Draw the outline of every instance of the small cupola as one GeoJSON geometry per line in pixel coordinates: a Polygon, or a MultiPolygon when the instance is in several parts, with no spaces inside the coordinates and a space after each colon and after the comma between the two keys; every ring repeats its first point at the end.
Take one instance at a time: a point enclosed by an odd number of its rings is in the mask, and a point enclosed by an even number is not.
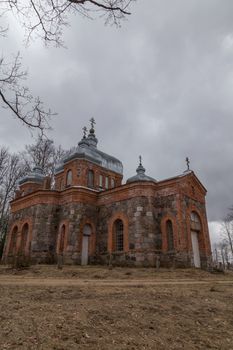
{"type": "Polygon", "coordinates": [[[134,182],[145,181],[156,182],[156,180],[154,178],[150,177],[145,174],[146,170],[143,166],[142,163],[142,158],[143,157],[139,156],[139,164],[136,170],[137,174],[134,176],[130,178],[126,181],[126,183],[130,183],[134,182]]]}
{"type": "Polygon", "coordinates": [[[35,166],[32,171],[18,181],[19,185],[22,185],[29,182],[33,183],[37,183],[42,184],[45,178],[45,176],[41,167],[39,166],[35,166]]]}
{"type": "Polygon", "coordinates": [[[41,167],[37,166],[35,166],[32,171],[18,181],[19,186],[20,190],[19,191],[21,195],[25,195],[36,191],[44,188],[44,182],[46,178],[46,177],[43,173],[43,171],[41,167]]]}

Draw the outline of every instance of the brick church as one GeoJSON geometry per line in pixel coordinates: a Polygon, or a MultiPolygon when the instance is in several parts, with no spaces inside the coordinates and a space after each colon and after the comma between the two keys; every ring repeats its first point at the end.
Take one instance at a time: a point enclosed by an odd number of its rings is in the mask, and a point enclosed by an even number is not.
{"type": "Polygon", "coordinates": [[[206,212],[205,200],[206,190],[193,171],[189,170],[189,163],[187,169],[183,174],[160,181],[146,175],[141,159],[134,175],[122,185],[123,169],[121,161],[101,151],[97,147],[98,140],[95,135],[94,120],[92,120],[88,136],[84,127],[84,136],[74,151],[62,159],[55,172],[54,185],[50,186],[49,178],[44,176],[40,168],[36,166],[33,171],[19,181],[19,189],[16,193],[15,198],[11,203],[11,216],[9,230],[4,249],[3,261],[9,262],[17,256],[23,256],[28,258],[34,263],[52,263],[57,261],[58,256],[63,256],[64,264],[109,264],[121,266],[155,266],[156,262],[160,261],[161,266],[194,267],[206,268],[211,261],[211,251],[206,212]]]}

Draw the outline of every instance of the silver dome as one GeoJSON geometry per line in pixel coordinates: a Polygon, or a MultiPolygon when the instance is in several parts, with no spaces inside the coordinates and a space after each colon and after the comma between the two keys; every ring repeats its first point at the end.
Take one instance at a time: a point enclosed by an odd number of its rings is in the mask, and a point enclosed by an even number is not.
{"type": "Polygon", "coordinates": [[[61,163],[57,166],[55,170],[55,174],[56,174],[64,170],[64,165],[68,162],[74,159],[86,159],[94,163],[103,167],[119,174],[123,174],[123,167],[122,162],[115,158],[97,149],[97,145],[98,141],[94,134],[94,130],[95,129],[91,128],[88,137],[84,135],[83,139],[79,142],[77,147],[69,154],[62,159],[61,163]]]}
{"type": "Polygon", "coordinates": [[[126,182],[127,183],[129,183],[141,181],[149,181],[156,182],[156,180],[154,178],[150,177],[145,174],[146,169],[142,166],[141,160],[141,156],[139,157],[140,161],[138,168],[136,170],[137,174],[134,176],[129,178],[126,182]]]}
{"type": "Polygon", "coordinates": [[[44,176],[43,171],[41,167],[37,166],[35,167],[34,167],[32,172],[31,172],[25,176],[23,178],[19,179],[18,184],[21,185],[24,183],[29,182],[43,183],[43,182],[45,178],[45,174],[44,176]]]}

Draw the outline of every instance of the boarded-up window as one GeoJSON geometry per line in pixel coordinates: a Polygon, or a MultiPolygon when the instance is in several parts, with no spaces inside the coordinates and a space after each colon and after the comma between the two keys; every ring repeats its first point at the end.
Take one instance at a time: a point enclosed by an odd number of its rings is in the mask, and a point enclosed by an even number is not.
{"type": "Polygon", "coordinates": [[[94,172],[92,170],[88,170],[88,187],[93,188],[94,186],[94,172]]]}
{"type": "Polygon", "coordinates": [[[68,170],[66,180],[66,186],[71,186],[72,184],[72,170],[68,170]]]}
{"type": "Polygon", "coordinates": [[[196,212],[191,212],[191,218],[190,216],[191,222],[191,229],[195,231],[200,231],[201,229],[201,224],[200,219],[196,212]]]}

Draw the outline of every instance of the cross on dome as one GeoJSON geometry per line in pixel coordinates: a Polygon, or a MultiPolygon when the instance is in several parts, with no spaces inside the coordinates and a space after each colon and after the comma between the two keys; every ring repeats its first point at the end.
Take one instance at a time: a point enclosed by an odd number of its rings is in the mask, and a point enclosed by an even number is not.
{"type": "Polygon", "coordinates": [[[139,164],[141,167],[142,163],[142,156],[140,154],[139,159],[139,164]]]}
{"type": "Polygon", "coordinates": [[[190,161],[188,157],[186,157],[187,170],[190,170],[190,161]]]}
{"type": "Polygon", "coordinates": [[[82,130],[83,130],[83,137],[86,138],[87,131],[87,127],[85,125],[82,130]]]}
{"type": "Polygon", "coordinates": [[[96,124],[95,119],[92,117],[90,120],[91,124],[91,128],[94,129],[94,125],[96,124]]]}

